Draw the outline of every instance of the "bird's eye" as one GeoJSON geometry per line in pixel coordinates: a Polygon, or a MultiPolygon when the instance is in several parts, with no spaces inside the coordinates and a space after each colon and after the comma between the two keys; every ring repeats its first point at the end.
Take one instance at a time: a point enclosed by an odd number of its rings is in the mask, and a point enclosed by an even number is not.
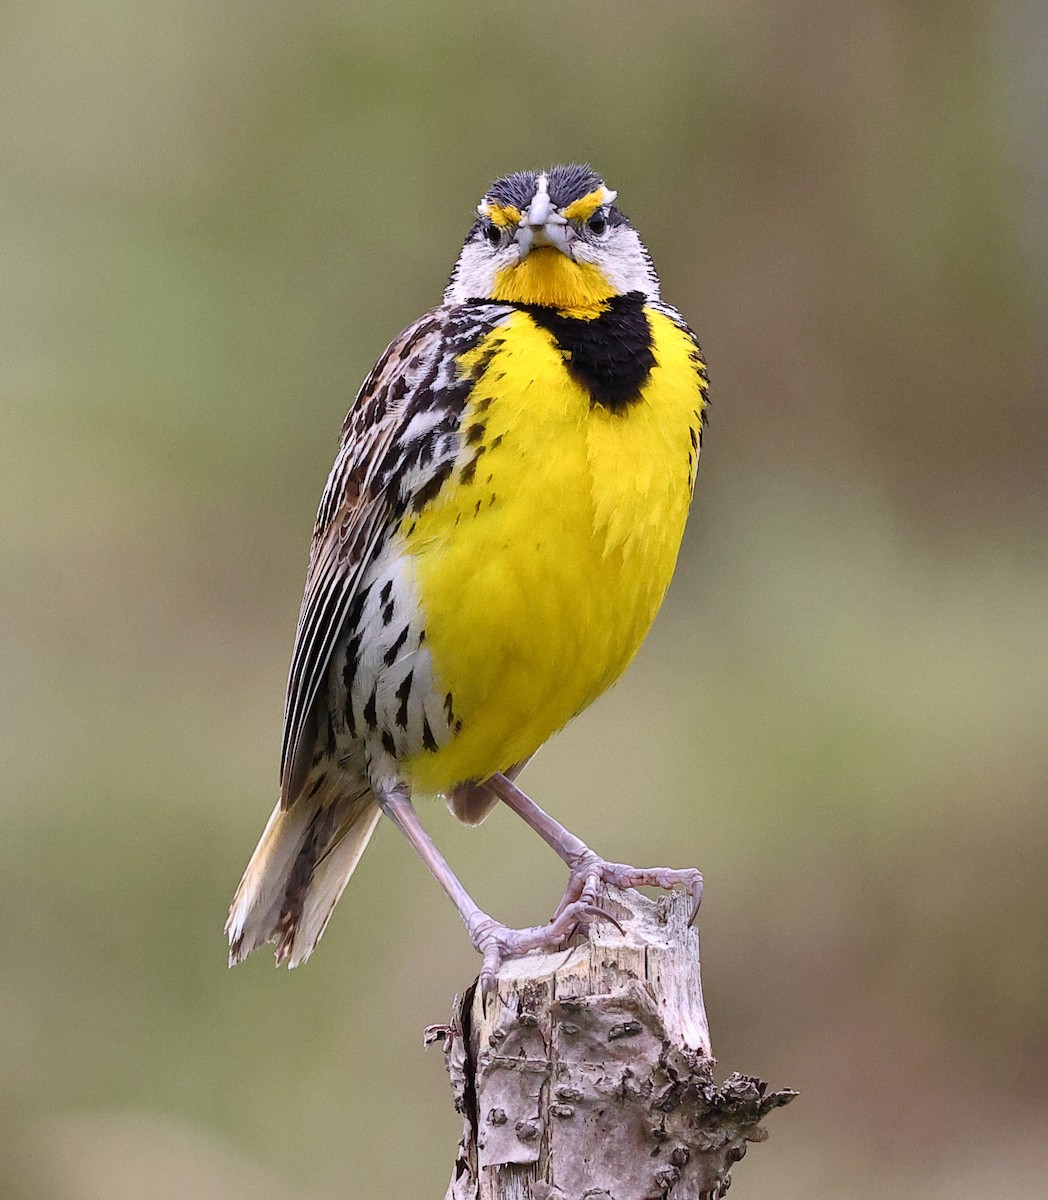
{"type": "Polygon", "coordinates": [[[602,210],[598,210],[588,219],[587,224],[588,229],[597,236],[601,235],[605,232],[607,225],[606,215],[602,210]]]}
{"type": "Polygon", "coordinates": [[[489,222],[484,227],[483,234],[487,241],[494,247],[498,247],[501,243],[502,237],[501,231],[499,227],[493,223],[489,222]]]}

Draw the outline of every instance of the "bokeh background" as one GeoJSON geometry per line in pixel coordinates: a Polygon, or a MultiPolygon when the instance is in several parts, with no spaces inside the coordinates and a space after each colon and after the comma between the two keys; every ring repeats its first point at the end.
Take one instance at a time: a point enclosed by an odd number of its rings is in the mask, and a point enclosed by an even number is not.
{"type": "MultiPolygon", "coordinates": [[[[274,800],[282,696],[313,514],[348,400],[388,339],[438,298],[479,194],[502,171],[579,157],[603,171],[650,244],[668,295],[694,322],[711,363],[714,399],[696,506],[671,596],[638,662],[617,688],[547,748],[527,773],[528,790],[610,857],[701,865],[708,884],[701,922],[709,1013],[720,1062],[803,1092],[737,1173],[738,1195],[810,1200],[1043,1196],[1048,1162],[1048,743],[1048,543],[1043,301],[1048,268],[1045,14],[1041,0],[603,2],[508,8],[482,4],[31,0],[0,12],[0,748],[0,1194],[11,1200],[121,1200],[209,1195],[267,1200],[443,1195],[458,1132],[439,1055],[420,1041],[478,965],[453,911],[391,828],[381,828],[313,961],[289,976],[263,954],[227,974],[221,928],[228,899],[274,800]]],[[[424,810],[440,843],[484,905],[511,923],[544,920],[564,883],[559,862],[507,812],[468,832],[435,803],[424,810]]]]}

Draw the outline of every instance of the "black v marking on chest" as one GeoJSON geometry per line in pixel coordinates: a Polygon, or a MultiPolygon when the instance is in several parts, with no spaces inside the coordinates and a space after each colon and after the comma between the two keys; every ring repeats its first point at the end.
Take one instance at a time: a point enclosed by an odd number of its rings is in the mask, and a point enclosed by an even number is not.
{"type": "Polygon", "coordinates": [[[588,319],[568,315],[551,308],[536,305],[516,304],[517,308],[529,314],[538,326],[550,332],[572,376],[588,390],[593,405],[620,412],[639,399],[641,389],[656,362],[652,347],[652,331],[644,310],[645,298],[641,292],[630,292],[610,299],[597,317],[588,319]]]}

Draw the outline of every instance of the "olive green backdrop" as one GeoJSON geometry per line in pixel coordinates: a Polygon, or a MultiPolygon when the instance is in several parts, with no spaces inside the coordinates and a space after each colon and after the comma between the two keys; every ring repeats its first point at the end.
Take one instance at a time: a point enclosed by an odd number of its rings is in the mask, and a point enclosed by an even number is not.
{"type": "MultiPolygon", "coordinates": [[[[0,1195],[16,1200],[419,1198],[442,1196],[457,1134],[440,1058],[420,1038],[478,966],[452,908],[390,828],[381,828],[312,962],[288,976],[263,955],[227,974],[221,928],[229,897],[274,800],[283,690],[313,514],[346,405],[388,338],[437,300],[479,195],[500,172],[579,157],[603,172],[649,243],[670,298],[698,329],[712,369],[713,403],[696,504],[672,594],[638,662],[614,691],[544,750],[525,778],[537,798],[610,857],[701,865],[708,883],[701,923],[710,1022],[721,1062],[803,1091],[738,1173],[738,1195],[819,1200],[1042,1195],[1047,1164],[1048,665],[1045,380],[1037,323],[1047,273],[1044,7],[1038,3],[769,0],[531,4],[22,0],[0,14],[0,1105],[0,1195]]],[[[479,900],[509,923],[544,920],[564,885],[559,862],[507,812],[468,832],[432,802],[422,812],[479,900]]]]}

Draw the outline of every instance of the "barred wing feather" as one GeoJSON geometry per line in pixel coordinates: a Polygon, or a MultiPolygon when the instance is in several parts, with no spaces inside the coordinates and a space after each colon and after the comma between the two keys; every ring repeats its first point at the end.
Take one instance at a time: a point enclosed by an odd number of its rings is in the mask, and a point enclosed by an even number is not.
{"type": "MultiPolygon", "coordinates": [[[[458,451],[457,426],[473,380],[462,375],[459,358],[512,311],[503,305],[469,303],[438,308],[419,319],[390,344],[364,383],[343,426],[339,452],[320,501],[287,686],[281,761],[281,808],[290,807],[307,778],[318,733],[318,710],[333,655],[345,631],[346,620],[363,575],[409,505],[419,484],[419,463],[427,462],[430,481],[437,463],[450,462],[458,451]]],[[[436,491],[426,488],[426,502],[433,500],[436,491]]]]}

